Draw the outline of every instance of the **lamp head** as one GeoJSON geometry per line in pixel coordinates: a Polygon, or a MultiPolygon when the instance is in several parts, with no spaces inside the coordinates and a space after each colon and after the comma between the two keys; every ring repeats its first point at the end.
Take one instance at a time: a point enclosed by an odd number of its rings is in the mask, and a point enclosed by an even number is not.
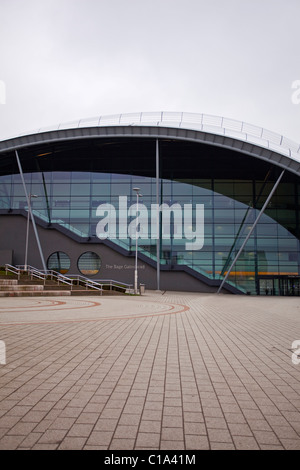
{"type": "Polygon", "coordinates": [[[133,191],[135,191],[138,197],[142,197],[142,194],[138,191],[140,191],[140,188],[136,188],[138,187],[134,188],[133,187],[133,191]]]}

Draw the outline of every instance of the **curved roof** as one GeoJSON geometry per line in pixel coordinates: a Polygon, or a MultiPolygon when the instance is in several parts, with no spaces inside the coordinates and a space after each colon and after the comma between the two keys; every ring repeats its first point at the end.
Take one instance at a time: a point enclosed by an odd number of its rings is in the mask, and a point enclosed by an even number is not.
{"type": "Polygon", "coordinates": [[[300,145],[274,132],[240,121],[212,115],[181,112],[141,112],[97,117],[88,119],[83,119],[45,128],[41,128],[31,133],[6,140],[0,141],[0,154],[9,151],[40,144],[45,144],[53,142],[89,138],[132,137],[143,137],[176,139],[200,142],[227,148],[265,160],[300,175],[300,145]]]}

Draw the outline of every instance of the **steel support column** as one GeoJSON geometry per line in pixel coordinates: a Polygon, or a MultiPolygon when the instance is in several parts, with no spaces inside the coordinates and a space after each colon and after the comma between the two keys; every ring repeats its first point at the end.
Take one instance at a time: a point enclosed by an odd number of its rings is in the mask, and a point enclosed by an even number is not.
{"type": "Polygon", "coordinates": [[[42,250],[37,230],[34,218],[31,207],[30,201],[25,182],[22,168],[17,150],[15,150],[15,153],[18,165],[19,170],[21,177],[24,190],[27,202],[28,209],[30,218],[31,218],[35,235],[40,255],[44,271],[48,271],[47,270],[42,250]]]}
{"type": "Polygon", "coordinates": [[[159,208],[160,204],[160,179],[159,170],[160,166],[159,155],[159,141],[160,140],[156,139],[156,194],[157,214],[156,225],[157,235],[156,246],[157,268],[157,290],[160,290],[160,212],[159,208]]]}

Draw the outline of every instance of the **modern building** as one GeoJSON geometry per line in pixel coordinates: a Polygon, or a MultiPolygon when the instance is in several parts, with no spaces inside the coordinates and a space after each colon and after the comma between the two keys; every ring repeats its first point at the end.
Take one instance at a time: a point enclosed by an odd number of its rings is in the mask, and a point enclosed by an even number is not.
{"type": "Polygon", "coordinates": [[[24,265],[26,245],[28,240],[28,264],[40,269],[54,269],[66,274],[80,274],[93,279],[111,279],[133,283],[136,264],[138,268],[138,281],[150,289],[213,292],[217,291],[261,295],[300,295],[300,146],[282,136],[258,127],[229,119],[199,114],[161,112],[129,114],[102,117],[41,130],[0,142],[0,264],[24,265]],[[26,231],[29,206],[34,218],[27,238],[26,231]]]}

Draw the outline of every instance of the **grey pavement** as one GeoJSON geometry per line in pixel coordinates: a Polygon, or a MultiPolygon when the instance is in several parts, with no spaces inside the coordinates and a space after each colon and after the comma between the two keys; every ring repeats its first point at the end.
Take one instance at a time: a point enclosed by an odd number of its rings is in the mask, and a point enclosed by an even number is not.
{"type": "Polygon", "coordinates": [[[2,298],[0,304],[0,338],[5,351],[5,364],[0,364],[0,450],[24,449],[41,450],[56,449],[144,450],[259,449],[300,449],[300,362],[294,341],[300,340],[300,298],[236,296],[211,294],[146,292],[142,297],[76,297],[2,298]]]}

